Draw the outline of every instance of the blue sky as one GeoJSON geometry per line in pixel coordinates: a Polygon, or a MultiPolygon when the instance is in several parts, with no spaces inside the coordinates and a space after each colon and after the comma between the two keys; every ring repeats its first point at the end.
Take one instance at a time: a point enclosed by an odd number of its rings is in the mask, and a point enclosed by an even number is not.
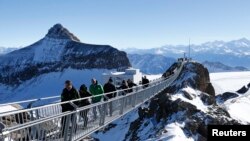
{"type": "Polygon", "coordinates": [[[60,23],[67,28],[79,38],[82,42],[98,44],[109,44],[118,48],[134,47],[141,48],[147,48],[158,47],[167,44],[188,44],[188,39],[191,38],[191,42],[197,44],[208,41],[217,40],[230,40],[245,37],[250,38],[250,0],[66,0],[0,0],[0,46],[12,47],[25,46],[31,44],[40,39],[45,35],[50,27],[57,23],[60,23]]]}

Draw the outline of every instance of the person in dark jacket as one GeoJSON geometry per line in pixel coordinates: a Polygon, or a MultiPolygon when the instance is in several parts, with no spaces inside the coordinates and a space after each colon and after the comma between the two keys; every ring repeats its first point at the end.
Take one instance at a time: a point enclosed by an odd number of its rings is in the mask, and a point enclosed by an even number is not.
{"type": "Polygon", "coordinates": [[[106,84],[105,84],[103,88],[104,88],[104,93],[111,93],[110,94],[109,94],[106,95],[105,99],[108,99],[106,98],[110,99],[114,97],[116,97],[116,93],[115,91],[116,91],[116,88],[114,84],[113,85],[113,81],[111,77],[106,84]],[[115,92],[115,93],[112,93],[109,92],[115,92]]]}
{"type": "Polygon", "coordinates": [[[133,92],[133,89],[131,89],[135,86],[138,86],[130,79],[127,80],[128,86],[130,88],[132,88],[128,90],[129,93],[133,92]]]}
{"type": "Polygon", "coordinates": [[[146,76],[145,75],[142,79],[142,84],[144,89],[145,88],[149,86],[149,78],[148,80],[146,76]]]}
{"type": "MultiPolygon", "coordinates": [[[[66,80],[65,83],[65,87],[62,92],[61,97],[61,102],[64,102],[72,100],[79,99],[80,97],[78,92],[73,86],[72,82],[70,80],[66,80]]],[[[66,103],[61,105],[62,109],[62,112],[73,111],[75,109],[70,103],[66,103]]],[[[62,136],[64,136],[64,134],[66,126],[65,127],[66,123],[67,116],[63,116],[61,120],[62,130],[62,136]]],[[[72,127],[73,129],[76,124],[76,115],[72,115],[71,118],[72,127]]],[[[79,101],[76,101],[73,103],[77,106],[79,106],[79,101]]]]}
{"type": "Polygon", "coordinates": [[[122,95],[126,95],[129,91],[127,90],[129,87],[127,83],[127,81],[123,80],[121,86],[117,89],[121,89],[124,90],[122,94],[122,95]]]}
{"type": "MultiPolygon", "coordinates": [[[[112,98],[115,97],[116,97],[116,93],[115,90],[116,92],[116,88],[114,84],[113,85],[113,81],[111,77],[106,84],[104,86],[104,93],[109,93],[111,94],[107,94],[104,98],[105,101],[107,101],[107,100],[112,98]],[[112,93],[113,91],[114,93],[112,93]]],[[[113,102],[109,102],[108,105],[109,105],[108,109],[109,107],[109,115],[112,116],[113,108],[113,102]]],[[[106,107],[105,109],[107,109],[106,107]]]]}
{"type": "MultiPolygon", "coordinates": [[[[80,97],[78,92],[73,86],[71,81],[70,80],[66,80],[68,81],[65,81],[65,87],[62,92],[61,97],[61,102],[69,101],[72,100],[79,99],[80,97]]],[[[70,103],[66,103],[61,105],[62,109],[62,112],[70,111],[74,110],[74,108],[70,103]]],[[[79,104],[79,102],[77,101],[73,103],[78,106],[79,104]]]]}
{"type": "MultiPolygon", "coordinates": [[[[91,94],[89,93],[85,84],[83,84],[80,86],[79,93],[80,97],[83,98],[87,98],[91,96],[91,94]]],[[[81,115],[84,121],[84,128],[88,127],[87,126],[88,118],[87,114],[88,114],[89,109],[87,109],[85,110],[80,112],[80,117],[81,115]]],[[[80,103],[80,107],[86,106],[91,104],[90,103],[89,99],[83,99],[85,100],[81,100],[80,103]]]]}

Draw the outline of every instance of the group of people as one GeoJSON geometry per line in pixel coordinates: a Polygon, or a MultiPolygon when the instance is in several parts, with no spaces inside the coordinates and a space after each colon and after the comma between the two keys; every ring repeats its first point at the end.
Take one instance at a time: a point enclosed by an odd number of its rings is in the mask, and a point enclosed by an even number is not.
{"type": "MultiPolygon", "coordinates": [[[[75,102],[69,103],[64,103],[61,105],[62,109],[62,112],[72,111],[76,109],[77,107],[81,107],[86,106],[92,103],[96,103],[101,101],[102,99],[106,101],[115,97],[116,97],[117,93],[117,89],[122,89],[122,95],[133,92],[133,87],[137,86],[131,79],[125,80],[123,80],[121,86],[117,88],[113,83],[113,82],[112,78],[109,78],[108,82],[103,86],[100,84],[98,82],[94,77],[91,81],[91,86],[90,84],[89,91],[85,84],[82,84],[78,90],[74,87],[72,82],[70,80],[66,80],[65,83],[65,87],[62,92],[61,97],[61,102],[64,102],[73,100],[75,102]],[[78,100],[76,99],[81,99],[80,98],[84,100],[78,100]],[[91,96],[91,99],[87,98],[91,96]]],[[[113,107],[112,102],[107,103],[109,104],[104,104],[104,111],[101,106],[99,106],[93,107],[93,119],[95,120],[97,117],[97,108],[98,110],[100,115],[108,114],[112,117],[113,107]]],[[[88,126],[87,125],[88,120],[87,113],[88,115],[88,110],[83,110],[80,114],[80,115],[83,119],[84,127],[88,126]]],[[[146,77],[146,76],[142,78],[142,82],[143,88],[149,87],[148,86],[149,81],[146,77]]],[[[72,117],[71,118],[71,122],[75,122],[76,118],[72,117]]],[[[63,117],[62,122],[65,122],[66,118],[65,120],[63,117]]],[[[64,134],[64,128],[66,127],[63,127],[63,131],[62,131],[64,134]]]]}

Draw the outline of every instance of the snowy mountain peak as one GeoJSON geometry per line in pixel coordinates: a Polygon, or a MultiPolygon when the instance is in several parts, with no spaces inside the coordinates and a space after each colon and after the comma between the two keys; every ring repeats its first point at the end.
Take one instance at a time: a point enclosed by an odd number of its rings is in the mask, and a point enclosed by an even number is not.
{"type": "Polygon", "coordinates": [[[79,42],[80,40],[74,35],[70,32],[69,31],[69,30],[65,28],[60,24],[58,24],[60,23],[56,24],[51,28],[49,30],[46,36],[46,37],[60,39],[67,39],[77,41],[79,42]]]}
{"type": "Polygon", "coordinates": [[[81,43],[79,39],[76,37],[60,24],[56,24],[50,29],[48,33],[45,37],[29,46],[14,51],[4,55],[0,55],[0,84],[15,85],[20,85],[26,81],[49,73],[62,72],[69,68],[76,70],[91,69],[116,69],[123,70],[131,66],[126,53],[108,45],[100,45],[81,43]],[[5,78],[9,78],[8,80],[5,78]]]}
{"type": "MultiPolygon", "coordinates": [[[[195,60],[201,62],[207,61],[212,62],[218,62],[218,61],[226,65],[234,67],[238,66],[240,63],[240,65],[245,67],[250,68],[250,40],[246,38],[240,38],[240,39],[229,41],[220,41],[220,40],[208,42],[200,44],[197,45],[193,44],[190,45],[190,49],[191,57],[195,60]]],[[[188,52],[188,45],[166,45],[158,48],[144,49],[126,49],[126,52],[130,54],[159,54],[159,53],[164,56],[176,58],[182,57],[184,52],[188,52]]]]}
{"type": "Polygon", "coordinates": [[[244,42],[249,43],[250,41],[248,39],[244,37],[245,38],[242,38],[235,41],[241,42],[244,42]]]}

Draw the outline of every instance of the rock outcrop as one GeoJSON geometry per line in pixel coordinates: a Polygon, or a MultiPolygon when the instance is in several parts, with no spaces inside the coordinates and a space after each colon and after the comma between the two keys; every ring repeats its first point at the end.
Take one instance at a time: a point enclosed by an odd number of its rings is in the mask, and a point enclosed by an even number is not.
{"type": "Polygon", "coordinates": [[[183,126],[182,128],[187,137],[191,137],[198,141],[203,140],[205,141],[207,137],[207,125],[211,125],[215,124],[226,125],[240,124],[239,122],[231,118],[229,113],[227,111],[216,104],[214,89],[210,82],[209,74],[206,68],[201,65],[200,63],[190,62],[185,64],[183,69],[180,75],[174,83],[170,87],[166,89],[162,92],[154,97],[149,104],[147,108],[137,110],[140,111],[140,118],[139,118],[130,124],[130,128],[125,140],[142,140],[146,138],[156,138],[162,134],[163,127],[174,122],[182,124],[183,126]],[[153,127],[149,129],[150,124],[154,124],[155,129],[153,127]],[[145,133],[143,137],[140,135],[142,131],[145,133]],[[148,132],[143,131],[146,127],[148,132]]]}
{"type": "MultiPolygon", "coordinates": [[[[186,63],[183,67],[183,69],[180,75],[176,81],[168,88],[167,92],[170,93],[175,93],[179,91],[182,88],[189,86],[193,88],[209,94],[210,95],[215,96],[215,91],[210,81],[209,73],[207,69],[202,64],[198,63],[190,62],[191,63],[186,63]]],[[[169,68],[174,68],[178,65],[175,63],[169,68]]],[[[169,74],[169,70],[162,75],[165,76],[168,72],[169,74]]]]}
{"type": "Polygon", "coordinates": [[[249,87],[243,86],[242,88],[237,91],[237,93],[241,94],[245,94],[249,89],[249,87]]]}

